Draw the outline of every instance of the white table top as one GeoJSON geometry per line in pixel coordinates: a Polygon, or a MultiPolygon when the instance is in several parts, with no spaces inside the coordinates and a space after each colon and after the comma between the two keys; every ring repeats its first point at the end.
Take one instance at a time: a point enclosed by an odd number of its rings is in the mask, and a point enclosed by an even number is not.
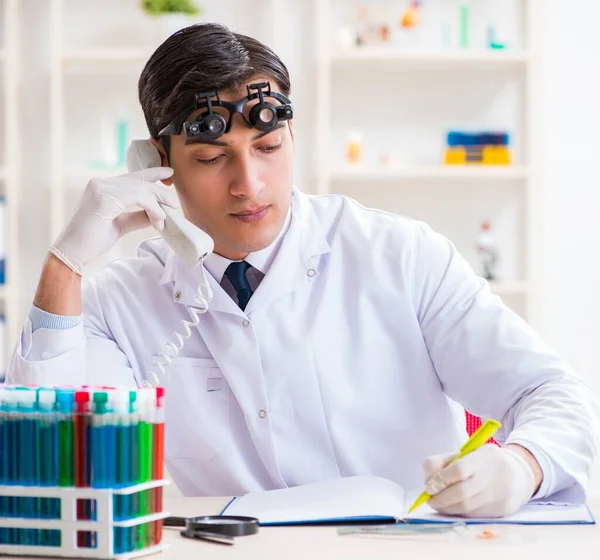
{"type": "MultiPolygon", "coordinates": [[[[466,540],[421,536],[417,539],[338,535],[334,526],[276,527],[261,527],[257,535],[236,538],[234,546],[218,544],[180,537],[179,529],[165,528],[165,542],[170,544],[169,549],[158,555],[149,557],[159,560],[192,558],[217,560],[222,559],[293,560],[342,559],[346,560],[387,559],[441,560],[460,557],[460,560],[504,560],[509,556],[510,560],[583,559],[597,559],[600,546],[600,524],[594,525],[546,526],[512,526],[504,528],[513,531],[512,535],[516,540],[521,536],[532,541],[518,544],[491,540],[466,540]]],[[[194,516],[218,514],[229,498],[171,498],[166,505],[173,515],[194,516]]],[[[600,500],[593,500],[589,505],[597,518],[600,511],[600,500]]],[[[477,530],[484,530],[486,526],[479,526],[477,530]]]]}
{"type": "MultiPolygon", "coordinates": [[[[594,525],[545,526],[508,526],[503,529],[511,531],[508,535],[521,540],[517,544],[500,540],[473,540],[452,539],[447,536],[391,537],[377,537],[338,535],[335,526],[261,527],[256,535],[238,537],[232,546],[181,537],[179,528],[165,528],[163,542],[169,545],[166,551],[142,557],[159,560],[211,559],[296,560],[387,560],[444,560],[458,558],[462,560],[542,560],[597,559],[600,546],[600,524],[594,525]]],[[[168,511],[173,515],[188,517],[218,514],[230,498],[192,498],[168,497],[166,504],[168,511]]],[[[590,506],[596,517],[600,511],[600,499],[590,501],[590,506]]],[[[16,557],[0,556],[7,559],[23,560],[23,556],[16,557]]],[[[485,530],[486,526],[477,526],[477,531],[485,530]]]]}

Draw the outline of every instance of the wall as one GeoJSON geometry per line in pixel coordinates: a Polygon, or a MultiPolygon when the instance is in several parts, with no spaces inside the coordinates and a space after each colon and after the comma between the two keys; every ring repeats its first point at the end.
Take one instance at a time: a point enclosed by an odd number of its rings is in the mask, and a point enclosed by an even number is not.
{"type": "MultiPolygon", "coordinates": [[[[594,0],[581,0],[568,6],[558,0],[548,0],[544,36],[546,62],[544,66],[541,105],[543,117],[543,164],[545,199],[543,274],[543,332],[546,338],[596,389],[600,391],[600,354],[598,350],[600,338],[600,230],[597,226],[600,206],[600,187],[597,168],[600,151],[600,113],[598,106],[600,87],[597,70],[600,48],[597,41],[597,22],[600,17],[600,4],[594,0]]],[[[600,468],[596,468],[593,490],[600,494],[600,468]]]]}

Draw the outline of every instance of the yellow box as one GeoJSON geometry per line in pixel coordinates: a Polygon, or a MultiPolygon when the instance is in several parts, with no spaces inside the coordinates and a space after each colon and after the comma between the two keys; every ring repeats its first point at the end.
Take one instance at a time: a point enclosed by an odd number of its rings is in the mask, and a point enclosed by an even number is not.
{"type": "Polygon", "coordinates": [[[447,148],[445,152],[444,161],[445,164],[454,165],[462,165],[466,164],[467,160],[467,153],[465,147],[457,147],[447,148]]]}
{"type": "Polygon", "coordinates": [[[482,153],[482,163],[486,165],[511,165],[511,154],[510,150],[503,146],[484,146],[482,153]]]}

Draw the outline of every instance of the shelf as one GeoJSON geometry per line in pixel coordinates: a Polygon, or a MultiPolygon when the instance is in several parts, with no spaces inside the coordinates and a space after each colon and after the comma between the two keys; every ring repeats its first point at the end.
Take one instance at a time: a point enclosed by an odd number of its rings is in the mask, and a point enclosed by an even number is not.
{"type": "Polygon", "coordinates": [[[360,62],[404,64],[428,66],[435,66],[439,65],[448,66],[492,66],[496,67],[504,65],[513,66],[525,65],[531,58],[529,54],[524,52],[498,51],[485,50],[455,51],[409,51],[387,47],[364,47],[334,51],[329,59],[335,64],[348,64],[360,62]]]}
{"type": "Polygon", "coordinates": [[[151,54],[148,50],[136,48],[98,48],[96,49],[79,49],[65,50],[62,55],[61,60],[64,65],[83,62],[88,63],[112,63],[116,62],[133,63],[145,63],[151,54]]]}
{"type": "Polygon", "coordinates": [[[519,165],[507,166],[478,166],[473,165],[463,166],[431,165],[433,166],[393,167],[378,167],[361,166],[341,168],[333,171],[330,178],[334,181],[355,181],[426,180],[436,181],[447,180],[467,181],[474,180],[497,181],[512,180],[523,180],[528,178],[529,172],[528,167],[519,165]]]}
{"type": "Polygon", "coordinates": [[[494,281],[496,282],[489,282],[489,285],[492,292],[500,296],[525,295],[529,292],[530,287],[527,282],[512,281],[514,282],[494,281]]]}
{"type": "Polygon", "coordinates": [[[2,302],[6,300],[10,294],[10,290],[7,284],[0,284],[0,302],[2,302]]]}

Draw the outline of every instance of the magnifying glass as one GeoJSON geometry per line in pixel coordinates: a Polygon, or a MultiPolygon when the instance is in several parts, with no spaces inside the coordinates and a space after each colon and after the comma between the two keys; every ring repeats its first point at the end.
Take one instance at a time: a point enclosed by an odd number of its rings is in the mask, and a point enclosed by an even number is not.
{"type": "Polygon", "coordinates": [[[163,523],[163,527],[186,527],[181,533],[182,537],[206,540],[223,544],[234,544],[234,537],[251,535],[257,533],[259,529],[259,522],[258,518],[239,516],[202,516],[193,518],[175,517],[167,517],[163,523]]]}

